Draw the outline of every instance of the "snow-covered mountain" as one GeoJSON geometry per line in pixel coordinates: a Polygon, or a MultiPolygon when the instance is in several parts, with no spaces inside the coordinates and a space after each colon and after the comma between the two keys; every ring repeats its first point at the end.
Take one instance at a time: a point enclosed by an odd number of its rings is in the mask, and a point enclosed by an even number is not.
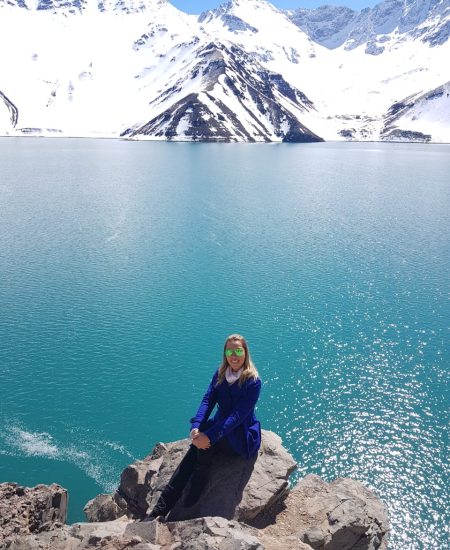
{"type": "Polygon", "coordinates": [[[327,6],[313,10],[299,10],[288,12],[289,18],[319,44],[326,45],[333,52],[335,62],[333,76],[335,98],[326,98],[322,109],[317,95],[306,89],[321,111],[332,110],[330,124],[322,126],[322,132],[317,124],[311,123],[314,130],[327,139],[334,139],[332,125],[337,134],[346,139],[390,139],[424,141],[450,141],[450,100],[445,93],[436,101],[427,102],[428,108],[409,116],[402,116],[398,113],[394,123],[391,116],[392,110],[398,104],[410,104],[413,98],[434,97],[434,90],[446,85],[450,78],[450,0],[387,0],[373,7],[357,12],[348,9],[327,6]]]}
{"type": "Polygon", "coordinates": [[[181,138],[206,141],[229,141],[236,138],[245,141],[281,141],[290,142],[321,141],[320,137],[314,134],[299,122],[303,112],[314,107],[306,96],[288,84],[281,75],[265,69],[242,49],[236,46],[227,46],[211,42],[197,51],[189,66],[170,89],[171,100],[175,97],[181,98],[162,112],[167,102],[167,89],[150,103],[154,107],[158,107],[159,114],[144,125],[137,124],[123,132],[122,136],[153,136],[170,139],[181,138]],[[184,85],[186,77],[196,82],[196,90],[187,95],[184,85]]]}
{"type": "Polygon", "coordinates": [[[418,39],[433,46],[443,44],[448,40],[450,32],[450,3],[446,0],[386,0],[371,8],[366,8],[359,12],[344,7],[330,6],[322,6],[316,9],[305,9],[291,10],[287,12],[292,21],[318,43],[330,48],[334,48],[343,45],[346,50],[351,50],[365,44],[365,52],[376,56],[383,52],[387,44],[400,43],[410,38],[418,39]]]}
{"type": "Polygon", "coordinates": [[[327,139],[450,141],[450,40],[450,0],[389,0],[361,12],[327,6],[313,10],[282,11],[263,0],[233,0],[198,16],[184,14],[165,0],[0,0],[0,134],[10,135],[123,136],[132,139],[165,139],[231,141],[316,141],[327,139]]]}

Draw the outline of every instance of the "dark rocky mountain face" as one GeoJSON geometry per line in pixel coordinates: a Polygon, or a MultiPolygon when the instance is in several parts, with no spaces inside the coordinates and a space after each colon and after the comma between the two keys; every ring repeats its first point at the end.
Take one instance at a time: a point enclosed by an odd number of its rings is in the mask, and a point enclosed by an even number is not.
{"type": "Polygon", "coordinates": [[[0,93],[0,99],[6,107],[8,109],[12,127],[15,127],[17,123],[18,117],[18,110],[17,108],[1,90],[0,93]]]}
{"type": "Polygon", "coordinates": [[[0,0],[0,7],[4,6],[17,7],[24,9],[28,9],[26,4],[24,0],[0,0]]]}
{"type": "Polygon", "coordinates": [[[346,40],[357,17],[358,12],[346,7],[342,7],[325,5],[315,9],[308,9],[300,8],[294,11],[290,12],[290,18],[299,28],[305,32],[316,42],[330,48],[335,48],[342,44],[346,40]]]}

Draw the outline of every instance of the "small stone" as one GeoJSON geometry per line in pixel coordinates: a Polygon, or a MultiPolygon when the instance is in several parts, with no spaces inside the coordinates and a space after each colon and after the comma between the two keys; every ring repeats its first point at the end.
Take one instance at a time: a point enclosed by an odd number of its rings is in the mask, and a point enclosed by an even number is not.
{"type": "Polygon", "coordinates": [[[325,544],[326,534],[320,527],[314,526],[309,529],[305,531],[303,536],[301,540],[302,540],[308,544],[314,549],[319,548],[325,544]]]}

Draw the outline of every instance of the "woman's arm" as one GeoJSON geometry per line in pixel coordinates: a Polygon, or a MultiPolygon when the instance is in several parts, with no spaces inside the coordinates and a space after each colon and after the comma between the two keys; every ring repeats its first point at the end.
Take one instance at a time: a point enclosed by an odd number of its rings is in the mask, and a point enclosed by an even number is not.
{"type": "Polygon", "coordinates": [[[261,389],[261,379],[249,381],[246,394],[238,400],[229,416],[223,420],[215,423],[212,427],[208,429],[204,432],[208,437],[212,445],[215,444],[218,440],[226,435],[242,423],[245,418],[252,412],[258,400],[261,389]]]}
{"type": "Polygon", "coordinates": [[[200,424],[208,419],[217,401],[216,396],[216,392],[217,372],[216,372],[213,377],[206,392],[203,397],[197,412],[195,416],[190,419],[191,425],[191,431],[199,428],[200,424]]]}

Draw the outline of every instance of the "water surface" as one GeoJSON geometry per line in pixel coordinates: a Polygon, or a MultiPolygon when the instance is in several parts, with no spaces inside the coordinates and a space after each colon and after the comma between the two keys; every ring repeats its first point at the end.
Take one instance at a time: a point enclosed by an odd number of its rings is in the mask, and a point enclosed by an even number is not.
{"type": "Polygon", "coordinates": [[[156,442],[186,437],[191,417],[220,358],[224,336],[236,331],[246,335],[264,384],[258,412],[264,428],[276,431],[299,464],[295,479],[312,472],[328,480],[347,475],[365,483],[387,503],[393,525],[392,550],[443,550],[448,536],[448,439],[448,325],[450,145],[337,143],[315,144],[205,144],[130,142],[117,140],[0,138],[0,389],[0,480],[30,484],[58,482],[70,491],[69,521],[83,520],[82,506],[98,493],[114,490],[125,465],[149,453],[156,442]]]}

